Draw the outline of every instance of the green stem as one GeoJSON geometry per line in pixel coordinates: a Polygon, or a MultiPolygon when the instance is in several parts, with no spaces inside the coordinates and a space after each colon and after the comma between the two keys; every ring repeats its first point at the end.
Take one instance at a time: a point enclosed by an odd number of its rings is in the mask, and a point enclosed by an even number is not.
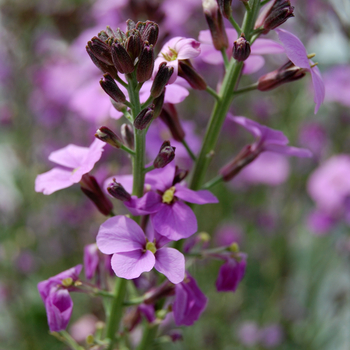
{"type": "Polygon", "coordinates": [[[137,347],[136,350],[149,350],[154,349],[152,343],[156,335],[158,329],[158,325],[153,325],[147,324],[144,328],[143,336],[141,341],[137,347]]]}
{"type": "Polygon", "coordinates": [[[219,183],[223,181],[223,179],[221,175],[218,175],[211,180],[206,183],[201,187],[204,189],[209,189],[219,183]]]}
{"type": "Polygon", "coordinates": [[[76,350],[84,350],[84,348],[79,345],[70,335],[67,331],[63,330],[59,332],[59,335],[63,338],[62,341],[64,341],[71,349],[76,350]]]}
{"type": "Polygon", "coordinates": [[[226,50],[227,49],[223,48],[220,50],[222,55],[225,67],[225,69],[227,69],[229,64],[229,61],[227,55],[226,50]]]}
{"type": "Polygon", "coordinates": [[[251,91],[256,90],[258,86],[258,83],[256,83],[251,85],[250,85],[241,89],[239,89],[234,91],[234,95],[236,95],[251,91]]]}
{"type": "MultiPolygon", "coordinates": [[[[232,59],[228,66],[219,94],[220,100],[215,103],[212,114],[209,121],[200,153],[196,161],[191,181],[190,188],[194,190],[199,190],[203,181],[212,157],[214,154],[215,147],[223,124],[231,103],[234,96],[234,91],[239,80],[241,71],[243,66],[243,62],[238,62],[232,59]]],[[[253,0],[252,8],[250,12],[246,12],[243,23],[242,30],[245,34],[249,42],[259,8],[260,0],[253,0]]]]}
{"type": "Polygon", "coordinates": [[[241,35],[242,31],[241,27],[238,24],[233,17],[231,13],[231,17],[230,15],[229,20],[232,25],[236,31],[239,37],[241,35]]]}
{"type": "Polygon", "coordinates": [[[190,148],[184,138],[182,141],[183,146],[186,148],[186,149],[188,153],[193,161],[196,161],[196,157],[190,148]]]}
{"type": "Polygon", "coordinates": [[[155,169],[154,165],[152,165],[144,169],[144,173],[146,173],[155,169]]]}
{"type": "Polygon", "coordinates": [[[220,98],[218,94],[217,94],[215,90],[208,86],[206,87],[206,91],[210,94],[217,100],[221,99],[220,98]]]}
{"type": "Polygon", "coordinates": [[[135,154],[135,152],[126,146],[124,145],[122,145],[119,147],[128,153],[132,156],[136,155],[135,154]]]}
{"type": "Polygon", "coordinates": [[[127,287],[127,279],[118,278],[116,283],[114,297],[110,310],[108,321],[106,327],[106,338],[109,339],[109,344],[106,350],[111,350],[114,348],[114,344],[116,339],[115,334],[119,327],[120,322],[122,315],[122,309],[127,287]]]}
{"type": "Polygon", "coordinates": [[[122,80],[119,76],[114,77],[115,79],[116,80],[123,86],[126,88],[128,88],[128,84],[122,80]]]}
{"type": "Polygon", "coordinates": [[[249,2],[243,2],[244,5],[247,11],[251,11],[251,8],[249,2]]]}

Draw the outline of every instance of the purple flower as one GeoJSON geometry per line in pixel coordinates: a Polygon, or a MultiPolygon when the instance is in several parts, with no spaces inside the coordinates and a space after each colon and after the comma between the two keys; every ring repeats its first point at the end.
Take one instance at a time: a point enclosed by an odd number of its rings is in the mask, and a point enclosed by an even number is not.
{"type": "Polygon", "coordinates": [[[336,218],[344,212],[346,200],[350,197],[350,155],[341,154],[340,155],[334,156],[326,161],[310,175],[307,186],[307,189],[310,196],[315,202],[320,211],[336,218]]]}
{"type": "Polygon", "coordinates": [[[48,279],[39,283],[38,288],[41,297],[45,305],[49,327],[51,332],[64,330],[67,326],[71,316],[73,305],[69,292],[70,287],[73,287],[74,282],[78,280],[78,276],[82,269],[82,265],[78,265],[74,267],[48,279]]]}
{"type": "Polygon", "coordinates": [[[239,259],[237,259],[230,257],[227,258],[225,263],[220,267],[218,278],[216,282],[216,287],[219,292],[228,292],[230,291],[235,292],[240,282],[243,278],[245,273],[246,265],[246,255],[241,253],[239,255],[239,259]]]}
{"type": "Polygon", "coordinates": [[[320,236],[327,235],[330,231],[335,225],[336,223],[336,219],[328,214],[321,211],[316,210],[309,214],[309,215],[307,219],[307,226],[310,231],[314,234],[320,236]]]}
{"type": "Polygon", "coordinates": [[[260,343],[264,346],[263,347],[268,349],[277,347],[278,346],[282,343],[284,335],[283,330],[281,326],[277,324],[272,324],[270,325],[265,327],[260,330],[260,334],[259,335],[260,339],[260,343]]]}
{"type": "Polygon", "coordinates": [[[231,117],[232,120],[246,129],[257,139],[251,146],[250,151],[259,153],[267,151],[283,154],[288,156],[305,157],[310,157],[313,155],[309,150],[305,149],[288,146],[287,145],[289,141],[285,135],[280,131],[269,128],[258,123],[245,117],[240,116],[238,117],[231,117]]]}
{"type": "Polygon", "coordinates": [[[98,248],[96,244],[94,244],[96,243],[85,246],[84,251],[84,259],[83,257],[84,263],[85,278],[89,280],[92,279],[96,272],[98,268],[99,264],[99,259],[98,248]]]}
{"type": "Polygon", "coordinates": [[[46,196],[55,192],[55,191],[69,187],[75,183],[79,183],[83,175],[91,171],[96,163],[101,157],[105,143],[97,139],[96,138],[89,148],[85,147],[82,147],[71,144],[50,154],[49,159],[50,160],[58,164],[70,169],[71,170],[56,167],[45,173],[38,175],[35,181],[35,192],[43,192],[46,196]]]}
{"type": "Polygon", "coordinates": [[[159,66],[162,62],[166,62],[168,66],[173,67],[174,71],[168,83],[169,84],[174,83],[178,76],[178,60],[184,60],[194,58],[198,56],[201,52],[200,47],[200,43],[194,39],[187,38],[181,37],[175,37],[165,43],[159,54],[155,61],[154,66],[153,79],[158,72],[159,66]]]}
{"type": "Polygon", "coordinates": [[[324,74],[324,78],[326,93],[326,101],[332,101],[337,102],[347,107],[350,107],[350,65],[338,65],[333,67],[324,74]]]}
{"type": "Polygon", "coordinates": [[[310,66],[310,61],[306,50],[304,46],[300,40],[296,36],[289,32],[285,30],[281,29],[275,29],[278,35],[279,39],[282,43],[285,49],[287,57],[292,61],[295,66],[306,69],[311,73],[314,91],[315,113],[316,114],[320,106],[323,102],[325,97],[325,87],[322,79],[321,74],[317,66],[310,66]]]}
{"type": "Polygon", "coordinates": [[[206,190],[194,191],[178,183],[173,184],[175,173],[175,166],[171,163],[161,169],[156,169],[148,173],[146,179],[146,183],[150,184],[153,191],[147,193],[139,199],[135,198],[130,203],[124,202],[133,215],[138,215],[151,214],[151,219],[155,230],[169,239],[175,241],[183,238],[187,238],[197,231],[197,219],[191,208],[184,203],[184,201],[197,204],[218,203],[217,199],[213,194],[206,190]]]}
{"type": "Polygon", "coordinates": [[[180,283],[175,286],[175,300],[173,304],[173,311],[175,322],[177,326],[184,325],[189,326],[193,324],[198,319],[205,308],[207,303],[207,298],[199,288],[195,280],[186,271],[186,276],[183,282],[180,283]]]}
{"type": "MultiPolygon", "coordinates": [[[[284,53],[284,49],[282,45],[272,40],[268,39],[258,39],[251,45],[251,53],[248,59],[244,61],[243,74],[251,74],[257,71],[264,65],[265,61],[261,55],[270,54],[275,54],[284,53]]],[[[207,63],[216,65],[224,63],[223,58],[221,52],[216,50],[212,42],[212,38],[209,30],[203,30],[205,31],[200,31],[199,40],[202,44],[201,43],[202,52],[200,57],[203,61],[207,63]]],[[[226,28],[227,36],[228,34],[229,45],[227,50],[227,54],[229,58],[232,56],[232,49],[234,41],[238,38],[237,33],[234,29],[230,28],[226,28]]]]}
{"type": "Polygon", "coordinates": [[[111,262],[112,268],[117,276],[122,278],[131,279],[139,277],[142,272],[150,271],[153,267],[158,271],[163,274],[174,284],[181,282],[184,278],[185,260],[183,255],[175,249],[163,246],[170,241],[164,237],[159,235],[156,231],[149,230],[147,239],[141,228],[132,220],[124,216],[116,216],[109,219],[101,225],[97,237],[97,245],[101,252],[105,254],[113,254],[111,262]]]}

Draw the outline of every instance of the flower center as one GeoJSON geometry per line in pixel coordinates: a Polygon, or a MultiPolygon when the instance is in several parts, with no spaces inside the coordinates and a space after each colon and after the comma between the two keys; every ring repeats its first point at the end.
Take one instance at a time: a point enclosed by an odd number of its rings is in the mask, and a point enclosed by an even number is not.
{"type": "Polygon", "coordinates": [[[70,277],[63,279],[61,284],[63,284],[61,285],[67,288],[73,285],[73,279],[70,277]]]}
{"type": "Polygon", "coordinates": [[[162,197],[163,204],[164,203],[170,204],[173,201],[174,197],[175,188],[173,185],[172,187],[165,191],[162,197]]]}
{"type": "Polygon", "coordinates": [[[162,53],[163,56],[165,60],[169,61],[173,61],[177,59],[177,57],[178,53],[173,49],[169,47],[168,48],[169,52],[165,53],[162,53]]]}
{"type": "Polygon", "coordinates": [[[148,250],[152,252],[154,255],[157,250],[155,244],[152,242],[147,242],[146,246],[146,250],[148,250]]]}

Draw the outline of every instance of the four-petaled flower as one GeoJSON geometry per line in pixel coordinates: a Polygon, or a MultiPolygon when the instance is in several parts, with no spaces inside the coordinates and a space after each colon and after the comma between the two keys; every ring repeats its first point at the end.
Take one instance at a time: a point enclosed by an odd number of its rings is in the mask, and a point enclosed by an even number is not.
{"type": "Polygon", "coordinates": [[[88,147],[82,147],[71,144],[50,154],[49,159],[50,160],[60,165],[71,169],[67,169],[56,167],[45,173],[38,175],[35,181],[35,192],[42,192],[46,195],[49,195],[58,190],[66,188],[76,183],[79,183],[83,175],[91,171],[96,163],[101,157],[105,143],[97,139],[95,139],[93,143],[88,147]]]}
{"type": "Polygon", "coordinates": [[[175,37],[170,40],[166,43],[164,45],[155,61],[154,66],[153,79],[158,72],[159,66],[162,62],[166,62],[168,66],[173,67],[174,71],[168,83],[169,84],[174,83],[178,76],[178,60],[185,60],[197,57],[201,51],[200,47],[200,43],[194,39],[181,37],[175,37]]]}
{"type": "Polygon", "coordinates": [[[150,271],[153,267],[158,271],[163,274],[174,284],[180,283],[184,279],[185,265],[184,255],[174,248],[164,247],[170,241],[165,237],[160,235],[151,228],[147,233],[147,238],[142,229],[133,220],[123,216],[116,216],[109,219],[101,225],[97,237],[97,245],[101,252],[105,254],[113,254],[111,261],[111,265],[116,275],[121,278],[132,279],[139,277],[143,272],[150,271]]]}

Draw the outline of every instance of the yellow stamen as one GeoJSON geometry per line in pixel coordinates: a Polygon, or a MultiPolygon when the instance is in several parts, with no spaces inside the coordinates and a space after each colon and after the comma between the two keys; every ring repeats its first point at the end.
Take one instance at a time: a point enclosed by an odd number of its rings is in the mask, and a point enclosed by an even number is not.
{"type": "Polygon", "coordinates": [[[312,65],[310,65],[310,68],[312,68],[318,65],[318,62],[317,62],[312,65]]]}
{"type": "Polygon", "coordinates": [[[68,287],[69,287],[73,285],[73,279],[70,277],[63,279],[61,284],[63,285],[61,286],[68,287]]]}
{"type": "Polygon", "coordinates": [[[146,246],[146,250],[148,250],[152,252],[154,255],[157,250],[154,243],[152,242],[147,242],[146,246]]]}
{"type": "Polygon", "coordinates": [[[199,234],[201,241],[206,242],[210,241],[210,235],[206,232],[200,232],[199,234]]]}
{"type": "Polygon", "coordinates": [[[307,55],[307,58],[310,59],[311,59],[317,55],[314,53],[307,55]]]}
{"type": "Polygon", "coordinates": [[[175,189],[175,187],[174,186],[169,189],[165,191],[162,197],[163,204],[164,203],[170,204],[173,201],[175,189]]]}
{"type": "Polygon", "coordinates": [[[229,248],[229,250],[235,253],[238,253],[239,252],[239,248],[238,244],[234,242],[234,243],[231,244],[229,248]]]}

